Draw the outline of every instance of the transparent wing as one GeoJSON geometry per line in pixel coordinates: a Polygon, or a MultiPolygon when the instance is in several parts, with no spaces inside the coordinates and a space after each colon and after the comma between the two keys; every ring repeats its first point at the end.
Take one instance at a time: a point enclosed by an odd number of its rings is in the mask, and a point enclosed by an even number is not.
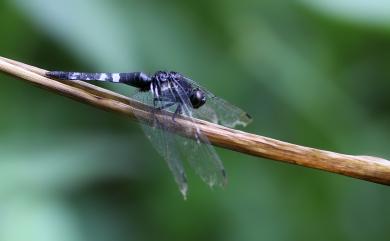
{"type": "Polygon", "coordinates": [[[252,120],[251,116],[244,111],[237,107],[220,98],[214,96],[213,98],[208,98],[204,106],[201,106],[197,111],[200,118],[204,117],[206,119],[210,119],[209,112],[210,114],[210,109],[214,111],[214,116],[210,117],[219,121],[213,123],[218,123],[224,126],[233,128],[239,125],[244,126],[248,125],[252,120]],[[200,109],[206,109],[207,113],[205,111],[200,109]]]}
{"type": "Polygon", "coordinates": [[[159,101],[154,101],[155,96],[148,92],[138,92],[132,97],[138,100],[157,109],[162,108],[167,111],[174,112],[180,104],[181,114],[188,117],[191,123],[191,127],[194,134],[194,139],[190,138],[186,138],[179,135],[174,134],[174,131],[169,129],[169,125],[162,123],[167,120],[159,118],[159,115],[154,115],[154,120],[153,125],[140,124],[148,138],[159,153],[166,161],[175,178],[184,197],[185,197],[188,189],[187,179],[183,165],[181,160],[186,159],[190,165],[201,178],[204,181],[210,186],[224,186],[226,183],[226,174],[222,163],[214,149],[209,142],[207,138],[202,134],[200,130],[192,120],[192,106],[185,90],[177,83],[174,87],[170,86],[168,91],[166,90],[158,96],[159,101]],[[177,100],[172,100],[172,96],[176,96],[177,100]]]}
{"type": "Polygon", "coordinates": [[[200,130],[196,124],[192,120],[192,106],[184,88],[181,87],[179,83],[176,82],[177,87],[172,91],[175,91],[181,103],[181,111],[183,115],[189,117],[193,131],[194,135],[194,139],[191,139],[177,136],[182,140],[180,147],[183,153],[185,153],[188,161],[197,174],[201,177],[203,181],[207,183],[210,187],[217,186],[223,186],[227,183],[226,173],[224,168],[222,162],[207,138],[200,130]]]}
{"type": "Polygon", "coordinates": [[[206,104],[197,109],[193,109],[193,116],[196,118],[204,120],[217,124],[219,123],[218,118],[218,116],[215,111],[210,105],[206,104]]]}
{"type": "MultiPolygon", "coordinates": [[[[157,117],[155,114],[153,123],[151,126],[144,124],[140,121],[143,130],[147,137],[158,152],[166,161],[182,194],[185,199],[187,194],[188,188],[187,179],[183,165],[180,151],[176,147],[181,144],[176,142],[178,141],[174,134],[166,130],[165,126],[161,124],[163,123],[157,117]]],[[[148,105],[158,108],[164,103],[153,101],[153,95],[149,92],[137,92],[132,97],[148,105]]],[[[135,117],[139,118],[138,116],[135,117]]]]}
{"type": "Polygon", "coordinates": [[[206,94],[207,98],[205,105],[199,108],[194,110],[194,116],[198,118],[203,119],[229,127],[234,127],[238,125],[246,126],[248,124],[253,120],[246,112],[223,99],[219,98],[209,91],[198,84],[194,81],[186,77],[183,77],[184,80],[191,84],[191,85],[200,89],[206,94]]]}

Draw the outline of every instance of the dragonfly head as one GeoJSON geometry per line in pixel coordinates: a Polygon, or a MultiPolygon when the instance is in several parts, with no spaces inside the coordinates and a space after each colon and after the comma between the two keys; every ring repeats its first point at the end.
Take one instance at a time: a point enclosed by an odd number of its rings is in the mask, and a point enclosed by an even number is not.
{"type": "Polygon", "coordinates": [[[200,107],[205,104],[206,100],[206,97],[204,92],[198,88],[194,88],[191,93],[190,96],[190,100],[193,107],[194,108],[196,109],[200,107]]]}

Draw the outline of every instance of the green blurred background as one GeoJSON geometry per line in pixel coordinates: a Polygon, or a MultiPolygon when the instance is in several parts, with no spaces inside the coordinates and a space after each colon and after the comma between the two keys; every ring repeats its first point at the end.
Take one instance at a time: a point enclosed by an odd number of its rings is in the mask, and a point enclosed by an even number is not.
{"type": "MultiPolygon", "coordinates": [[[[80,1],[18,0],[8,1],[0,0],[0,55],[47,69],[94,71],[142,71],[151,73],[158,69],[177,70],[195,79],[213,92],[248,111],[255,119],[246,131],[298,144],[345,153],[375,155],[390,159],[390,71],[390,1],[337,0],[263,1],[246,0],[238,1],[164,1],[86,0],[80,1]]],[[[149,143],[136,123],[116,114],[105,112],[37,88],[1,73],[0,78],[0,241],[29,240],[49,241],[76,240],[168,240],[327,240],[390,240],[390,188],[383,186],[324,172],[253,157],[217,148],[229,175],[229,185],[223,190],[211,190],[190,172],[189,200],[183,200],[165,163],[149,143]]],[[[132,92],[129,86],[101,85],[124,94],[132,92]]]]}

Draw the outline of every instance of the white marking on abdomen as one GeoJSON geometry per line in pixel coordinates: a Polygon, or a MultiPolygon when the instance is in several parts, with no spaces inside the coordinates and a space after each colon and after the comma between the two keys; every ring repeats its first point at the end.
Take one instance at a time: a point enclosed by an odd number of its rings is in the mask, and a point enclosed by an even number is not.
{"type": "Polygon", "coordinates": [[[104,81],[105,79],[106,81],[108,77],[107,74],[104,73],[100,75],[98,79],[99,80],[104,81]]]}
{"type": "Polygon", "coordinates": [[[79,78],[80,74],[75,72],[73,73],[71,73],[69,77],[69,79],[73,80],[77,80],[79,78]]]}
{"type": "Polygon", "coordinates": [[[119,82],[120,81],[120,77],[119,73],[113,73],[112,76],[112,82],[119,82]]]}

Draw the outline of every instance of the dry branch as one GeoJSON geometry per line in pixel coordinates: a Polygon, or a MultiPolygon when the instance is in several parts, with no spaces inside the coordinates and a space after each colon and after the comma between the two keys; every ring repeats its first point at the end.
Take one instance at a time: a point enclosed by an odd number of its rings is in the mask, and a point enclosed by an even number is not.
{"type": "MultiPolygon", "coordinates": [[[[390,161],[377,157],[348,155],[296,145],[285,142],[228,128],[201,120],[195,120],[201,130],[209,139],[212,144],[221,147],[256,156],[327,171],[382,184],[390,185],[390,161]]],[[[111,91],[80,81],[57,81],[45,77],[46,70],[41,69],[12,60],[0,57],[0,70],[10,75],[18,77],[23,80],[45,89],[97,107],[103,109],[119,113],[134,118],[135,112],[138,116],[142,116],[143,121],[148,122],[152,119],[151,108],[141,103],[111,91]]],[[[167,116],[169,125],[175,125],[175,130],[182,135],[189,135],[192,130],[186,118],[178,117],[175,124],[167,116]]],[[[163,114],[160,118],[164,118],[163,114]]]]}

